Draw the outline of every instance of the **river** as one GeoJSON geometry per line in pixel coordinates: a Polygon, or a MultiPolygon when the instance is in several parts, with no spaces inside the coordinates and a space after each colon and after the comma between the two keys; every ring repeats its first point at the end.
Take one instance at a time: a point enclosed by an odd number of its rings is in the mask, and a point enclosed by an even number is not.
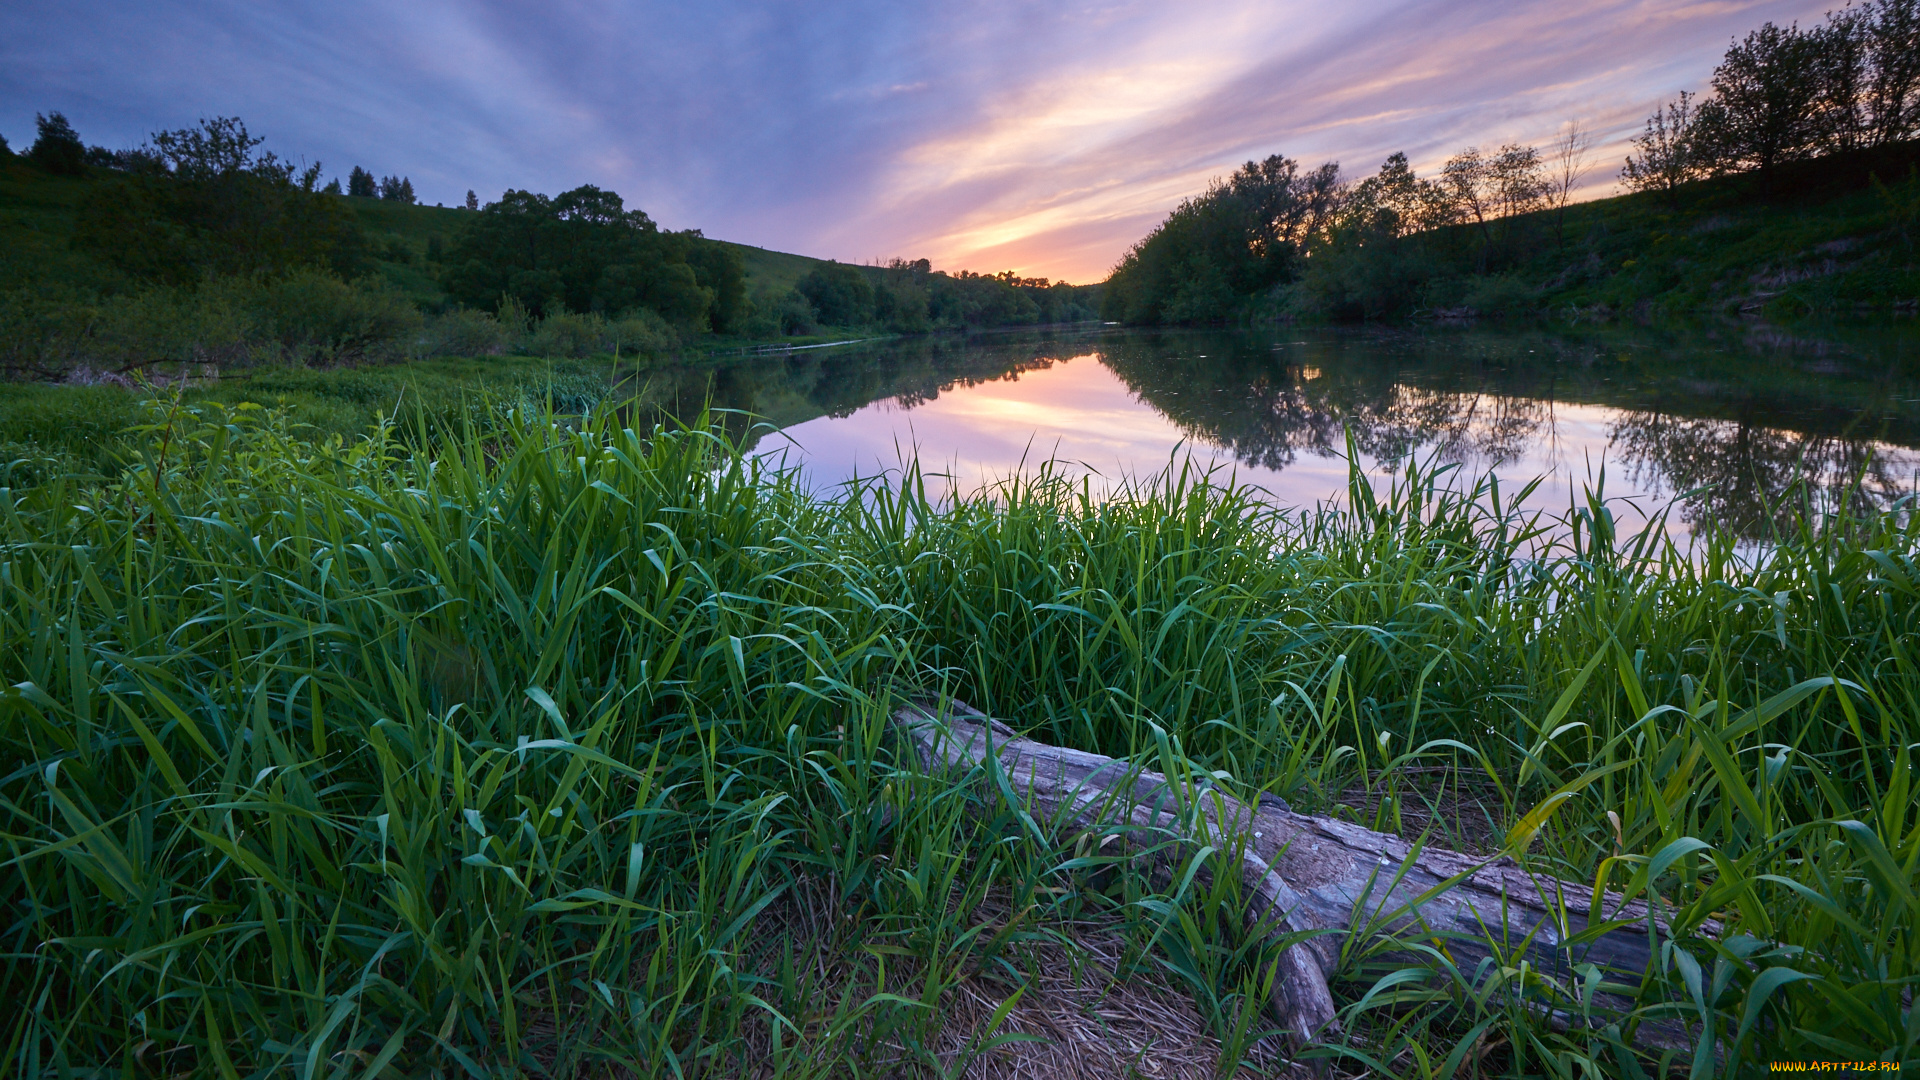
{"type": "Polygon", "coordinates": [[[1710,520],[1760,541],[1808,497],[1824,508],[1846,498],[1888,506],[1913,491],[1920,474],[1920,329],[1896,325],[1817,332],[1730,323],[1700,328],[1642,328],[1551,331],[1495,328],[1140,331],[1101,327],[904,339],[662,371],[649,375],[650,395],[682,415],[711,400],[761,457],[797,466],[817,489],[898,470],[909,455],[942,482],[970,491],[1048,459],[1107,488],[1187,462],[1260,489],[1278,506],[1307,507],[1345,498],[1349,444],[1376,481],[1412,461],[1456,466],[1454,477],[1498,476],[1507,492],[1538,478],[1525,506],[1557,512],[1597,488],[1627,524],[1671,503],[1667,529],[1682,538],[1710,520]]]}

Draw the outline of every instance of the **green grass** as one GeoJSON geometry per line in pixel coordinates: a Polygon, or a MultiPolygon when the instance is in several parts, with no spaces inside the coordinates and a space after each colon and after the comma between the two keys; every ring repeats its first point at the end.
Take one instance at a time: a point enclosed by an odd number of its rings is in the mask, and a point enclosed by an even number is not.
{"type": "Polygon", "coordinates": [[[1416,469],[1381,491],[1355,480],[1352,509],[1289,515],[1181,469],[1104,501],[1045,471],[978,498],[939,501],[916,472],[824,501],[703,429],[633,432],[608,411],[568,426],[524,409],[430,439],[309,440],[273,410],[171,401],[148,407],[138,463],[109,485],[51,475],[0,500],[0,834],[4,839],[0,1046],[17,1076],[726,1075],[937,1075],[942,995],[983,971],[1016,990],[1031,946],[1080,917],[1119,921],[1133,942],[1125,961],[1186,985],[1236,1060],[1260,1033],[1259,990],[1273,946],[1239,939],[1236,874],[1158,880],[892,755],[882,718],[903,693],[953,693],[1048,740],[1145,761],[1178,774],[1391,826],[1449,790],[1501,829],[1528,818],[1528,863],[1569,878],[1655,895],[1680,932],[1649,973],[1450,968],[1443,952],[1411,969],[1392,941],[1351,941],[1335,984],[1350,1038],[1322,1052],[1389,1075],[1637,1076],[1779,1057],[1920,1060],[1914,922],[1920,851],[1910,766],[1920,699],[1914,526],[1903,514],[1805,523],[1751,568],[1714,542],[1689,556],[1617,533],[1599,497],[1569,508],[1558,542],[1505,509],[1512,492],[1449,490],[1447,472],[1416,469]],[[1636,997],[1634,1016],[1562,1033],[1537,1019],[1546,1005],[1578,1017],[1602,975],[1636,997]],[[1701,1041],[1661,1062],[1637,1053],[1636,1020],[1679,1016],[1701,1041]],[[808,938],[781,906],[825,889],[831,927],[808,938]]]}
{"type": "Polygon", "coordinates": [[[1692,182],[1673,192],[1624,194],[1515,217],[1436,229],[1393,240],[1345,235],[1318,252],[1299,279],[1249,301],[1248,314],[1263,318],[1289,316],[1346,319],[1428,316],[1547,316],[1574,323],[1696,315],[1763,315],[1774,319],[1883,317],[1890,312],[1912,313],[1920,302],[1920,266],[1914,250],[1914,210],[1920,199],[1920,143],[1910,142],[1779,166],[1772,175],[1741,174],[1692,182]]]}

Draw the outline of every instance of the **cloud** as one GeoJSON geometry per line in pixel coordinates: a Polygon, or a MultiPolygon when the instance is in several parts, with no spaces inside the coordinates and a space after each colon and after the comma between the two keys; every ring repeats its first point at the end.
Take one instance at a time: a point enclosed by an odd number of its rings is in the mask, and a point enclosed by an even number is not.
{"type": "Polygon", "coordinates": [[[1624,143],[1656,100],[1702,83],[1729,38],[1766,21],[1816,20],[1827,4],[1755,2],[1360,0],[1350,3],[1193,0],[1183,3],[993,0],[971,5],[761,0],[688,5],[567,0],[536,6],[502,0],[245,4],[234,0],[16,0],[0,13],[0,131],[26,142],[34,111],[63,109],[90,141],[123,146],[204,115],[239,114],[279,152],[411,177],[429,201],[458,202],[470,186],[489,199],[510,186],[553,192],[588,181],[617,190],[667,224],[763,246],[852,260],[927,255],[938,265],[1095,280],[1173,205],[1246,159],[1276,152],[1365,172],[1396,149],[1428,168],[1464,145],[1547,140],[1565,118],[1583,116],[1605,139],[1593,185],[1606,190],[1624,143]]]}

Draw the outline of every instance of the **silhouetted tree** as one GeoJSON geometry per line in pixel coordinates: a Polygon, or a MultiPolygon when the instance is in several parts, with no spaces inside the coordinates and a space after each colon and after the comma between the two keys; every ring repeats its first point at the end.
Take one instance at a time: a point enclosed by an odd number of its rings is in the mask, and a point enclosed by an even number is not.
{"type": "Polygon", "coordinates": [[[1699,105],[1694,122],[1698,147],[1708,149],[1711,162],[1719,169],[1755,168],[1764,171],[1777,164],[1810,156],[1821,144],[1820,102],[1821,90],[1817,42],[1794,27],[1781,28],[1769,22],[1730,48],[1712,76],[1713,97],[1699,105]]]}
{"type": "Polygon", "coordinates": [[[56,175],[77,176],[83,172],[86,150],[74,129],[63,114],[57,111],[44,115],[36,115],[37,137],[27,156],[37,167],[56,175]]]}
{"type": "Polygon", "coordinates": [[[467,210],[478,210],[480,205],[476,193],[470,188],[466,195],[464,206],[467,210]]]}
{"type": "Polygon", "coordinates": [[[1621,182],[1631,190],[1667,192],[1670,198],[1680,185],[1700,178],[1707,173],[1707,164],[1696,144],[1695,119],[1692,94],[1683,90],[1675,100],[1649,117],[1643,132],[1631,141],[1635,152],[1628,156],[1621,173],[1621,182]]]}
{"type": "Polygon", "coordinates": [[[1865,91],[1865,120],[1874,143],[1881,144],[1908,139],[1920,133],[1920,0],[1880,0],[1867,6],[1866,33],[1872,68],[1865,91]]]}
{"type": "Polygon", "coordinates": [[[1593,136],[1577,118],[1566,122],[1550,149],[1551,161],[1551,174],[1548,178],[1549,191],[1548,198],[1555,212],[1556,243],[1561,247],[1565,246],[1564,225],[1565,214],[1572,193],[1588,169],[1588,157],[1593,145],[1593,136]]]}
{"type": "Polygon", "coordinates": [[[370,198],[375,197],[379,194],[376,180],[370,172],[355,165],[350,173],[347,188],[347,195],[354,197],[363,197],[370,198]]]}

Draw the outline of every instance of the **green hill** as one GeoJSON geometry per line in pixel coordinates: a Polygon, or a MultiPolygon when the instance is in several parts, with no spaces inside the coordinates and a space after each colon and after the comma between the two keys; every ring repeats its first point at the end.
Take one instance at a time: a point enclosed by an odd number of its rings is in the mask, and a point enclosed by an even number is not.
{"type": "MultiPolygon", "coordinates": [[[[110,290],[127,285],[115,272],[72,248],[71,243],[81,202],[98,178],[50,175],[16,158],[0,163],[0,289],[54,285],[110,290]]],[[[468,210],[367,198],[346,199],[366,238],[373,268],[422,306],[434,311],[446,305],[446,296],[434,273],[431,259],[436,247],[450,244],[470,219],[468,210]]],[[[743,256],[749,296],[783,296],[809,272],[827,261],[723,240],[721,244],[743,256]]]]}

